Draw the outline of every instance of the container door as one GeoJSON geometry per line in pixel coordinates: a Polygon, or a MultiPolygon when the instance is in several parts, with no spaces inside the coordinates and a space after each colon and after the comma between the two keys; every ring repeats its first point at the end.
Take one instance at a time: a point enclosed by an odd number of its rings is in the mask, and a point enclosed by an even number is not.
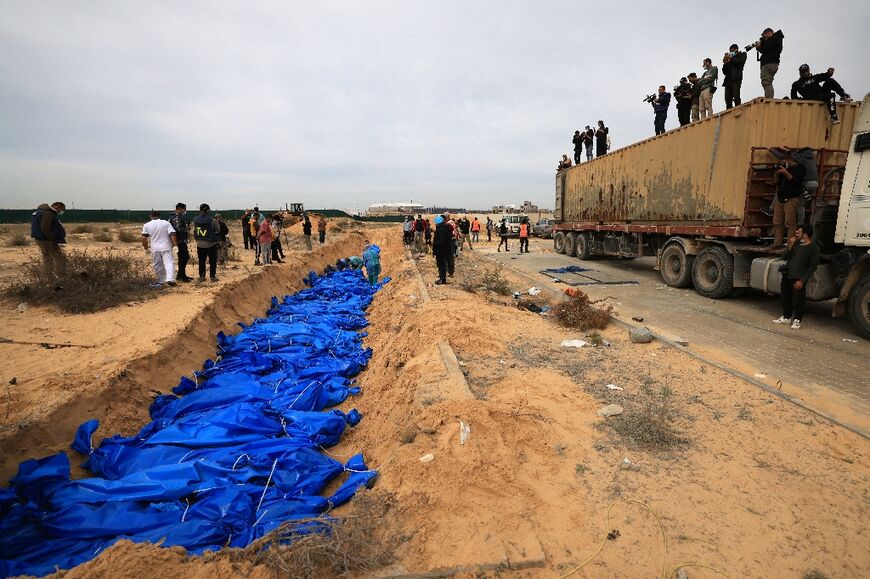
{"type": "Polygon", "coordinates": [[[555,201],[555,220],[558,222],[563,220],[563,212],[562,208],[563,200],[563,192],[565,185],[566,171],[561,171],[556,175],[555,194],[556,192],[555,201]]]}

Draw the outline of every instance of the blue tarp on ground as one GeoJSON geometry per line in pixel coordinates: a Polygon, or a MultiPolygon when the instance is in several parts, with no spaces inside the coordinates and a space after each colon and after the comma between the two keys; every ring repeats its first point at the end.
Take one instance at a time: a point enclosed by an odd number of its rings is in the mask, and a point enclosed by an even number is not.
{"type": "Polygon", "coordinates": [[[66,453],[23,462],[8,488],[0,490],[0,577],[23,574],[42,575],[87,561],[121,538],[184,547],[193,553],[230,546],[242,547],[286,522],[319,515],[350,499],[359,486],[369,484],[376,475],[358,454],[343,464],[320,450],[337,443],[345,429],[360,421],[358,411],[327,410],[359,392],[352,379],[368,362],[372,350],[363,348],[364,312],[382,283],[372,288],[358,270],[343,270],[322,277],[312,272],[306,280],[310,287],[280,301],[274,299],[266,318],[255,321],[233,336],[218,334],[218,359],[206,362],[196,381],[184,377],[171,394],[157,397],[149,408],[153,420],[132,437],[112,436],[95,447],[92,440],[99,423],[93,419],[80,426],[71,448],[88,456],[84,466],[96,476],[72,481],[66,453]],[[331,496],[319,496],[327,484],[345,472],[348,477],[331,496]]]}

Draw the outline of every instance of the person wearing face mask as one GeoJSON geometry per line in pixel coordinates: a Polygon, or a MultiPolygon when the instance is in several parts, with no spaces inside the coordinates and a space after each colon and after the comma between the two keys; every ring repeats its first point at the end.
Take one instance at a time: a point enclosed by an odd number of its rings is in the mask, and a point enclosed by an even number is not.
{"type": "Polygon", "coordinates": [[[747,56],[746,52],[740,52],[738,44],[732,44],[729,49],[729,52],[724,54],[722,70],[723,78],[724,96],[727,110],[742,103],[740,93],[743,77],[743,71],[747,56]]]}
{"type": "Polygon", "coordinates": [[[59,201],[50,205],[46,204],[39,205],[32,215],[31,224],[31,237],[35,239],[42,255],[44,266],[51,277],[62,278],[66,273],[66,258],[63,251],[59,246],[66,243],[65,230],[58,217],[64,213],[65,204],[59,201]]]}
{"type": "Polygon", "coordinates": [[[715,91],[718,77],[718,68],[713,66],[710,57],[703,60],[704,72],[699,80],[701,87],[699,109],[699,115],[701,120],[713,116],[713,106],[712,108],[713,95],[715,91]]]}
{"type": "Polygon", "coordinates": [[[190,222],[185,218],[186,212],[186,204],[179,202],[176,206],[174,213],[170,214],[168,221],[172,226],[176,234],[178,258],[178,272],[176,276],[177,281],[186,283],[193,280],[186,273],[186,267],[189,261],[190,257],[188,245],[189,237],[189,230],[190,222]]]}

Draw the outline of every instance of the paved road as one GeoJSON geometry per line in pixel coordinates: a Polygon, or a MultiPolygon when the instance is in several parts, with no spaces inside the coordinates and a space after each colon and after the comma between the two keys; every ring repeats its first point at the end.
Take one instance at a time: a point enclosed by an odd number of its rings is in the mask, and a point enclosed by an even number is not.
{"type": "Polygon", "coordinates": [[[780,314],[778,297],[752,291],[739,298],[712,300],[699,296],[690,289],[674,289],[663,284],[651,257],[631,261],[608,258],[582,261],[553,253],[551,241],[533,239],[530,254],[517,255],[515,244],[510,253],[495,253],[495,245],[478,245],[475,249],[492,259],[554,287],[566,288],[538,272],[544,269],[577,265],[590,269],[581,276],[562,276],[573,281],[593,282],[579,287],[595,300],[611,295],[619,318],[634,325],[644,325],[666,337],[687,340],[690,350],[775,386],[781,380],[784,391],[803,400],[805,404],[870,436],[870,343],[857,335],[847,320],[831,318],[832,302],[809,303],[802,329],[796,330],[770,323],[780,314]],[[601,282],[639,282],[633,285],[595,284],[601,282]],[[643,317],[642,324],[630,320],[643,317]]]}

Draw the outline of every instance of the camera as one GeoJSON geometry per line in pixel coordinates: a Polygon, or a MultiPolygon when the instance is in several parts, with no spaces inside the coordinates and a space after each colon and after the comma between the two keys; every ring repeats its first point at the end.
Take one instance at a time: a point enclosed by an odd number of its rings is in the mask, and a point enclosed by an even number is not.
{"type": "Polygon", "coordinates": [[[745,46],[745,51],[749,51],[757,47],[764,39],[762,36],[759,40],[749,45],[745,46]]]}
{"type": "Polygon", "coordinates": [[[652,103],[656,100],[657,96],[657,94],[651,94],[653,95],[648,95],[644,98],[642,102],[647,102],[652,103]]]}
{"type": "Polygon", "coordinates": [[[773,167],[774,170],[777,170],[786,168],[789,165],[785,162],[781,161],[774,164],[773,167]]]}

